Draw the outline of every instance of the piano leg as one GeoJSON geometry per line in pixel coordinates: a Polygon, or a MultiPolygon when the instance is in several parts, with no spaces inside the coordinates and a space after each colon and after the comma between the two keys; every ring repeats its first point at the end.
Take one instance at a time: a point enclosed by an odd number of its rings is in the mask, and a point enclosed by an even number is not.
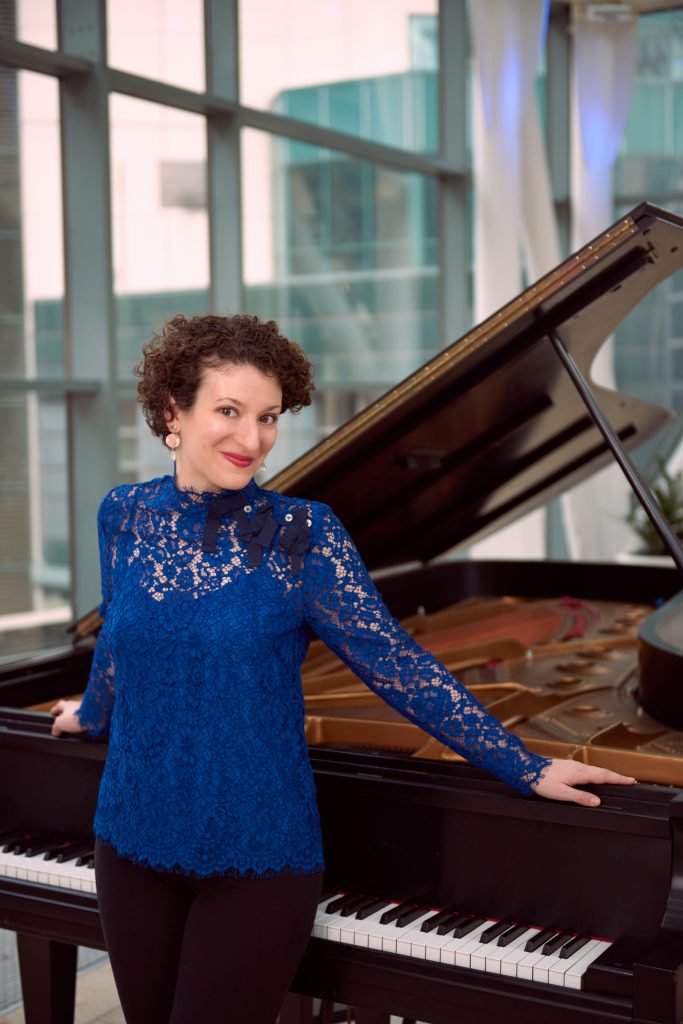
{"type": "Polygon", "coordinates": [[[77,956],[77,946],[19,933],[17,939],[25,1018],[26,1024],[73,1024],[74,1014],[77,956]]]}

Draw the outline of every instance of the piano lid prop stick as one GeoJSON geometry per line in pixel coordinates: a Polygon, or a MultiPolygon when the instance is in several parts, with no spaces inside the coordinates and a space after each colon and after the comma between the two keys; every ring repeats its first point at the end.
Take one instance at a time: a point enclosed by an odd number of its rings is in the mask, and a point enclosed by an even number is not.
{"type": "Polygon", "coordinates": [[[634,464],[622,447],[620,440],[597,404],[590,388],[556,330],[550,331],[548,335],[593,420],[605,439],[645,511],[671,555],[679,570],[683,573],[683,548],[663,514],[655,498],[634,464]]]}

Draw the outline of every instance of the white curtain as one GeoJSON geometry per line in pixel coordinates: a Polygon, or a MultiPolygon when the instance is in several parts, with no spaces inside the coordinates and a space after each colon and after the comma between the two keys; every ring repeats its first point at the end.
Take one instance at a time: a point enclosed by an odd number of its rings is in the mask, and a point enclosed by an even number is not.
{"type": "MultiPolygon", "coordinates": [[[[548,168],[535,93],[535,80],[547,29],[548,0],[479,0],[471,5],[476,72],[473,84],[473,120],[475,208],[475,322],[480,322],[522,291],[524,264],[528,281],[537,278],[557,264],[560,253],[548,168]]],[[[473,547],[474,557],[543,557],[545,550],[545,516],[538,511],[473,547]]]]}
{"type": "MultiPolygon", "coordinates": [[[[572,91],[572,155],[571,178],[572,210],[572,250],[578,249],[607,228],[614,220],[613,171],[626,123],[637,65],[638,43],[637,17],[625,21],[596,22],[577,17],[574,28],[572,91]]],[[[571,491],[562,501],[568,543],[572,557],[586,559],[611,559],[620,549],[630,547],[632,536],[624,521],[629,505],[629,489],[618,467],[612,466],[571,491]]],[[[590,378],[606,387],[615,388],[613,343],[607,340],[593,364],[590,378]]]]}

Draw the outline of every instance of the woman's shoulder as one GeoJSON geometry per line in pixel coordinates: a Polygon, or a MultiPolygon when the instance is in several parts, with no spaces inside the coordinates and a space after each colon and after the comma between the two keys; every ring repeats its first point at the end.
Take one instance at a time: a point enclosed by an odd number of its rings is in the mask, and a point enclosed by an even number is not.
{"type": "Polygon", "coordinates": [[[100,504],[98,514],[98,521],[104,525],[114,522],[119,523],[131,513],[141,501],[147,502],[157,496],[167,481],[168,477],[159,477],[146,481],[129,483],[117,485],[105,495],[100,504]]]}

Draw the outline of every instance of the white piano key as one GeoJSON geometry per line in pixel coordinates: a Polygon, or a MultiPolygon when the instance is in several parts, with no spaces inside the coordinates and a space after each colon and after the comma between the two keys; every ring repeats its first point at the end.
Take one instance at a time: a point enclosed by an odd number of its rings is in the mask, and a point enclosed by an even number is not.
{"type": "Polygon", "coordinates": [[[464,951],[469,962],[469,952],[480,944],[479,937],[482,931],[489,927],[495,921],[488,919],[467,935],[457,939],[452,937],[450,942],[441,947],[441,962],[455,965],[458,962],[456,958],[458,952],[464,951]]]}
{"type": "Polygon", "coordinates": [[[456,949],[455,954],[455,962],[457,966],[472,968],[472,956],[476,954],[482,949],[486,947],[490,948],[491,944],[482,942],[480,937],[482,932],[496,922],[490,919],[483,928],[475,930],[470,937],[470,942],[456,949]]]}
{"type": "Polygon", "coordinates": [[[379,923],[375,927],[368,935],[368,942],[369,948],[378,949],[387,952],[396,952],[396,944],[399,938],[400,938],[409,931],[420,925],[423,920],[433,915],[434,910],[428,910],[419,918],[409,924],[402,927],[398,926],[393,922],[383,925],[379,923]]]}
{"type": "Polygon", "coordinates": [[[548,970],[548,983],[563,986],[566,972],[590,954],[597,944],[598,940],[592,939],[573,954],[565,959],[559,958],[559,963],[555,965],[551,965],[548,970]]]}
{"type": "Polygon", "coordinates": [[[340,941],[367,948],[369,933],[374,930],[379,923],[382,914],[386,911],[387,907],[385,906],[361,921],[356,918],[349,919],[347,924],[341,930],[340,941]]]}
{"type": "Polygon", "coordinates": [[[426,915],[412,923],[412,928],[410,925],[408,932],[400,937],[397,942],[397,953],[418,958],[425,958],[414,950],[420,942],[421,937],[426,937],[426,933],[422,932],[422,924],[441,911],[432,909],[426,915]]]}
{"type": "Polygon", "coordinates": [[[513,956],[524,950],[524,946],[528,940],[538,933],[538,929],[530,928],[515,939],[511,940],[508,945],[504,946],[497,945],[497,939],[495,948],[486,954],[485,968],[486,972],[500,974],[505,973],[503,966],[506,962],[509,964],[516,963],[518,958],[513,960],[513,956]]]}
{"type": "Polygon", "coordinates": [[[597,946],[570,968],[564,975],[564,986],[570,988],[578,989],[582,988],[582,979],[587,969],[604,951],[610,947],[611,943],[606,941],[598,941],[597,946]]]}
{"type": "Polygon", "coordinates": [[[532,952],[528,953],[525,957],[521,959],[517,965],[517,977],[533,980],[533,969],[539,962],[543,958],[542,947],[532,952]]]}
{"type": "Polygon", "coordinates": [[[542,929],[538,927],[534,927],[529,930],[530,934],[526,936],[524,943],[520,944],[517,948],[511,951],[501,962],[501,974],[507,976],[514,977],[518,976],[518,969],[519,963],[529,955],[525,949],[526,942],[535,935],[537,935],[542,929]]]}

